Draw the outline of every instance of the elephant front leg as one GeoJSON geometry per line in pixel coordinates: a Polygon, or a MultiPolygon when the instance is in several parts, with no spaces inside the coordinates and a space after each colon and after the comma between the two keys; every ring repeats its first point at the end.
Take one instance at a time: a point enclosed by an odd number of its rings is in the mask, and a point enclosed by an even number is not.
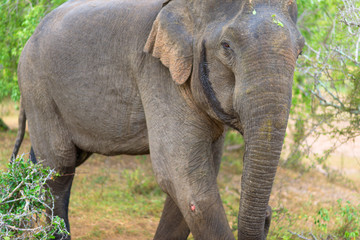
{"type": "MultiPolygon", "coordinates": [[[[195,191],[190,190],[190,191],[184,189],[184,192],[180,192],[176,191],[176,204],[184,217],[186,224],[190,229],[195,239],[213,240],[224,239],[234,239],[234,237],[229,226],[219,193],[216,188],[205,189],[205,192],[199,192],[197,188],[195,191]]],[[[183,221],[180,223],[184,226],[177,229],[185,229],[183,221]]],[[[191,186],[193,187],[200,186],[200,184],[196,184],[191,186]]],[[[179,187],[176,185],[175,189],[179,187]]],[[[176,237],[171,239],[177,239],[176,237]]]]}
{"type": "MultiPolygon", "coordinates": [[[[164,240],[171,239],[181,240],[182,239],[187,239],[190,232],[190,230],[180,210],[170,196],[168,195],[165,201],[164,207],[160,221],[154,238],[155,240],[159,240],[164,239],[164,240]]],[[[221,160],[225,133],[221,137],[212,144],[212,149],[213,163],[215,170],[217,176],[220,166],[221,160]]]]}
{"type": "Polygon", "coordinates": [[[174,239],[178,240],[187,239],[190,232],[190,230],[181,212],[175,203],[169,195],[168,195],[166,199],[162,215],[155,235],[154,240],[167,240],[174,239]]]}
{"type": "MultiPolygon", "coordinates": [[[[166,146],[162,140],[150,141],[150,149],[153,166],[158,182],[162,188],[172,199],[168,198],[165,208],[168,212],[164,211],[155,239],[185,239],[187,233],[186,224],[196,239],[204,239],[208,240],[215,239],[235,239],[229,226],[218,190],[216,180],[218,169],[214,163],[214,154],[212,150],[212,143],[207,140],[201,139],[197,139],[192,142],[191,141],[173,146],[166,146]],[[177,231],[178,238],[171,234],[171,230],[177,231]],[[181,215],[185,218],[185,222],[181,220],[181,215]],[[166,226],[170,226],[169,230],[164,229],[166,226]],[[176,217],[171,219],[171,215],[176,217]],[[178,208],[175,207],[174,202],[178,208]]],[[[169,141],[175,142],[176,138],[169,141]]],[[[185,139],[182,135],[180,139],[185,139]]]]}

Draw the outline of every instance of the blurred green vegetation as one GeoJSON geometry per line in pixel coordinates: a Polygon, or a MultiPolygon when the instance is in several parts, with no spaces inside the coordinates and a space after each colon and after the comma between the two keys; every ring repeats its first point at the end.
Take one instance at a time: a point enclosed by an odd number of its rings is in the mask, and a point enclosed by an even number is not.
{"type": "Polygon", "coordinates": [[[338,199],[336,205],[329,207],[321,207],[313,210],[313,212],[291,213],[287,208],[282,208],[274,209],[273,213],[272,222],[275,227],[270,234],[269,239],[282,239],[286,240],[295,239],[319,239],[323,240],[328,239],[337,239],[352,240],[359,239],[360,205],[356,205],[348,201],[344,202],[342,199],[338,199]],[[306,226],[309,228],[299,234],[299,225],[306,226]]]}
{"type": "Polygon", "coordinates": [[[311,150],[311,144],[305,143],[310,135],[315,140],[323,135],[336,140],[333,146],[317,156],[312,156],[316,164],[326,165],[326,158],[340,145],[360,135],[360,64],[359,60],[360,34],[360,2],[353,0],[298,0],[298,27],[307,42],[298,61],[294,79],[293,96],[287,141],[290,146],[289,153],[284,160],[283,165],[294,169],[303,169],[302,160],[309,157],[311,150]]]}
{"type": "Polygon", "coordinates": [[[11,96],[13,100],[18,101],[20,97],[17,82],[17,66],[20,54],[25,44],[34,31],[36,27],[44,16],[49,12],[67,0],[19,0],[15,1],[11,0],[0,0],[0,17],[1,21],[0,28],[0,102],[5,97],[11,96]]]}

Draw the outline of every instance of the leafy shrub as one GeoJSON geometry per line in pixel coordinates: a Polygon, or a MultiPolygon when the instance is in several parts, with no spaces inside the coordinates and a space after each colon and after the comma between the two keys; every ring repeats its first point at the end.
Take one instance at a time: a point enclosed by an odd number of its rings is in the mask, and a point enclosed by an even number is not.
{"type": "Polygon", "coordinates": [[[320,228],[323,233],[327,233],[329,224],[332,219],[335,227],[334,231],[337,237],[342,237],[340,238],[352,240],[359,238],[360,214],[360,205],[356,206],[353,205],[348,201],[345,203],[339,198],[337,207],[331,209],[333,212],[332,217],[329,213],[329,210],[325,208],[321,208],[318,213],[318,217],[315,220],[315,225],[320,228]]]}
{"type": "Polygon", "coordinates": [[[359,227],[360,225],[360,205],[354,205],[348,201],[345,202],[339,198],[336,205],[331,207],[322,207],[313,213],[297,214],[290,213],[288,209],[281,208],[273,210],[272,229],[269,239],[303,239],[307,240],[314,239],[323,240],[338,239],[351,240],[360,239],[359,227]],[[293,229],[297,229],[298,232],[293,232],[293,229]]]}
{"type": "Polygon", "coordinates": [[[0,172],[0,231],[1,239],[7,240],[14,239],[53,239],[55,233],[65,233],[69,234],[66,229],[64,220],[58,217],[53,215],[54,203],[54,199],[46,184],[48,180],[52,179],[58,175],[53,169],[43,167],[41,164],[34,164],[29,160],[25,160],[22,155],[7,165],[9,169],[5,172],[0,172]]]}
{"type": "Polygon", "coordinates": [[[312,144],[321,136],[325,136],[331,139],[332,146],[314,160],[314,166],[325,163],[328,154],[342,144],[359,136],[360,122],[360,72],[359,47],[360,25],[359,21],[360,1],[356,0],[297,0],[299,16],[297,24],[306,41],[302,56],[299,57],[295,74],[289,129],[288,149],[290,153],[283,164],[287,168],[298,169],[304,165],[304,157],[312,156],[312,144]]]}

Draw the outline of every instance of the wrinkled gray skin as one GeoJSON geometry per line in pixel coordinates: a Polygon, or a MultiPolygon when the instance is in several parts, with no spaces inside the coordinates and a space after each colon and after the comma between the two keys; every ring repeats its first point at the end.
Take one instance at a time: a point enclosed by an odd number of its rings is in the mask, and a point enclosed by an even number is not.
{"type": "Polygon", "coordinates": [[[68,205],[74,170],[93,153],[108,155],[150,153],[154,172],[160,186],[168,195],[155,239],[186,239],[190,230],[196,239],[234,239],[226,218],[216,182],[222,152],[223,134],[226,125],[243,133],[246,145],[238,224],[238,239],[265,239],[270,225],[271,211],[268,202],[284,138],[291,100],[291,92],[295,62],[305,42],[295,26],[297,15],[296,1],[290,0],[174,0],[164,2],[160,0],[81,0],[67,2],[46,16],[26,45],[21,56],[19,67],[19,84],[22,95],[19,133],[14,152],[16,156],[24,131],[24,122],[28,120],[30,136],[33,149],[31,157],[45,160],[45,164],[54,167],[65,175],[48,184],[56,197],[55,214],[65,219],[68,227],[68,205]]]}

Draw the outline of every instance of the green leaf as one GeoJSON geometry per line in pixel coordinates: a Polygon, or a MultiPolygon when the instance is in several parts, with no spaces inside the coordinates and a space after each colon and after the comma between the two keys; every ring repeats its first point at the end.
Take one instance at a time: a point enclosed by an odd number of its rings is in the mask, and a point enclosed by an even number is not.
{"type": "Polygon", "coordinates": [[[277,19],[276,14],[273,14],[272,17],[272,21],[276,24],[281,27],[284,27],[283,23],[279,20],[277,19]]]}

